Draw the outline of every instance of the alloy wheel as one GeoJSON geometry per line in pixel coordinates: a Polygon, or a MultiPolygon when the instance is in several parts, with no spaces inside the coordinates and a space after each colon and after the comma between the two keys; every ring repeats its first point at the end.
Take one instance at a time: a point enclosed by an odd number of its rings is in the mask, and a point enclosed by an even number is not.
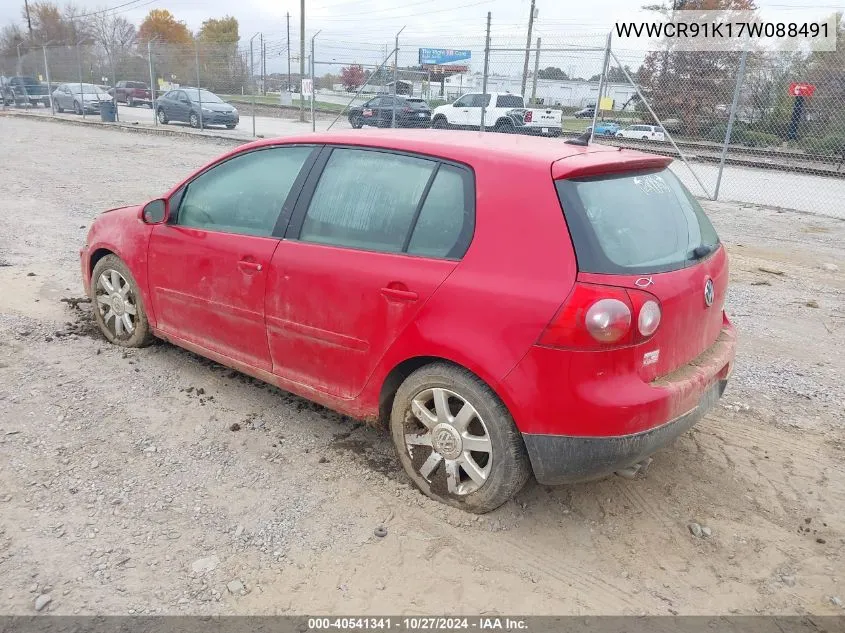
{"type": "Polygon", "coordinates": [[[135,295],[130,284],[122,274],[116,270],[110,268],[103,271],[97,279],[95,291],[96,297],[96,305],[107,328],[118,338],[128,338],[135,330],[138,313],[135,295]]]}
{"type": "Polygon", "coordinates": [[[485,423],[473,405],[457,393],[443,388],[424,389],[412,398],[409,413],[406,417],[405,434],[405,445],[414,468],[431,486],[453,495],[464,496],[475,492],[485,484],[491,472],[493,461],[492,442],[485,423]]]}

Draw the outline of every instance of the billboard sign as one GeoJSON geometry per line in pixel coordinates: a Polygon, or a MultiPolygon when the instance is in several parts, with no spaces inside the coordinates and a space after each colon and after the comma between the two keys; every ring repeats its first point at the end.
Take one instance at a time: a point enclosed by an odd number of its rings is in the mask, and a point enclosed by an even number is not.
{"type": "Polygon", "coordinates": [[[419,48],[419,65],[434,65],[455,64],[459,62],[468,62],[471,58],[471,50],[444,49],[426,48],[419,48]]]}

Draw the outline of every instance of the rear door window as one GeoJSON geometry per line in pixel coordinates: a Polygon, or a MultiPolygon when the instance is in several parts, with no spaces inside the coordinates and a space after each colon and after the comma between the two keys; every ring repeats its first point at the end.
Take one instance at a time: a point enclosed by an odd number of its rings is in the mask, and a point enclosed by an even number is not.
{"type": "Polygon", "coordinates": [[[301,228],[300,240],[359,249],[392,252],[402,251],[419,203],[438,162],[404,155],[365,150],[340,148],[333,150],[315,190],[301,228]]]}
{"type": "Polygon", "coordinates": [[[439,169],[422,206],[407,249],[409,253],[423,256],[441,258],[460,258],[466,250],[474,229],[474,207],[472,195],[473,190],[472,179],[468,170],[444,164],[439,169]]]}
{"type": "Polygon", "coordinates": [[[693,265],[715,250],[720,240],[700,205],[673,173],[667,168],[656,170],[557,181],[556,186],[576,252],[579,270],[583,272],[617,274],[647,274],[670,271],[693,265]]]}
{"type": "Polygon", "coordinates": [[[518,95],[498,95],[497,100],[496,107],[513,108],[523,108],[524,106],[523,98],[518,95]]]}

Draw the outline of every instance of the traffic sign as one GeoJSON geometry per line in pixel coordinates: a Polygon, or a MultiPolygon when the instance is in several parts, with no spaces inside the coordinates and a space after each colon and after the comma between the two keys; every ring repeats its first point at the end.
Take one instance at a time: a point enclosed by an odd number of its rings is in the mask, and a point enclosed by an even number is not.
{"type": "Polygon", "coordinates": [[[302,79],[302,97],[311,97],[313,93],[313,84],[311,79],[302,79]]]}
{"type": "Polygon", "coordinates": [[[815,85],[806,83],[791,83],[789,89],[789,94],[792,96],[811,97],[816,89],[815,85]]]}

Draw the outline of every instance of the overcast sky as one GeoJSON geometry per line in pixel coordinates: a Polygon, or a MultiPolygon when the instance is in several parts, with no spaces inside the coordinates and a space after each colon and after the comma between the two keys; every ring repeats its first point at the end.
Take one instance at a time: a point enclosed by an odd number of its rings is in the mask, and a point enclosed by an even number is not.
{"type": "MultiPolygon", "coordinates": [[[[464,48],[473,50],[472,70],[480,69],[487,11],[492,13],[492,43],[494,47],[524,46],[530,0],[306,0],[306,34],[308,38],[319,29],[316,59],[344,63],[376,63],[392,46],[395,32],[405,26],[400,42],[400,65],[414,63],[418,47],[464,48]]],[[[262,31],[267,44],[268,69],[279,71],[287,59],[285,14],[290,11],[292,48],[295,56],[298,50],[300,6],[296,0],[80,0],[74,3],[90,11],[124,5],[114,10],[138,25],[151,8],[166,8],[195,32],[205,18],[232,15],[239,20],[242,46],[255,33],[262,31]]],[[[536,0],[538,13],[534,34],[543,38],[542,48],[550,51],[541,55],[541,66],[554,65],[584,76],[598,63],[600,53],[570,53],[560,49],[576,46],[600,46],[606,34],[616,21],[644,19],[650,16],[639,8],[646,0],[536,0]]],[[[831,11],[845,6],[845,0],[756,0],[768,20],[785,15],[795,17],[802,15],[801,8],[831,11]]],[[[21,19],[22,0],[0,0],[0,24],[21,19]]],[[[499,66],[521,66],[521,54],[500,52],[496,56],[499,66]]],[[[642,55],[618,50],[620,56],[634,65],[642,55]]]]}

